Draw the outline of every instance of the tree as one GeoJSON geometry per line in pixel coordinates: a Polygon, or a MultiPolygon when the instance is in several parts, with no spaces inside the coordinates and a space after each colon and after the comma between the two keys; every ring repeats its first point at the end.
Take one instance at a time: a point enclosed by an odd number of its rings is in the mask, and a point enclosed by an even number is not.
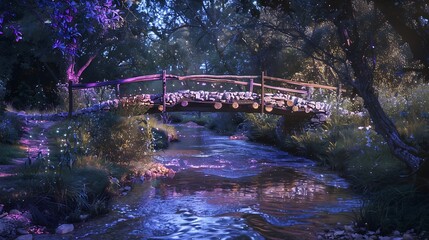
{"type": "Polygon", "coordinates": [[[106,41],[112,40],[116,40],[116,35],[109,35],[110,31],[119,28],[123,25],[123,19],[120,14],[120,9],[114,4],[112,0],[82,1],[65,0],[56,2],[46,1],[41,3],[41,8],[51,8],[53,11],[50,19],[55,39],[53,46],[54,49],[59,49],[65,58],[67,68],[66,72],[67,80],[74,83],[78,83],[82,74],[85,70],[104,47],[106,41]],[[87,60],[78,61],[84,58],[87,60]]]}
{"type": "MultiPolygon", "coordinates": [[[[394,124],[385,113],[378,100],[374,85],[374,71],[377,63],[374,51],[375,45],[375,40],[370,33],[377,30],[377,13],[369,11],[360,11],[364,8],[372,8],[369,3],[363,1],[343,0],[327,0],[323,1],[303,0],[290,1],[286,4],[281,1],[273,0],[269,1],[261,0],[259,6],[252,4],[243,5],[243,9],[249,12],[258,10],[262,7],[269,9],[274,14],[281,12],[282,16],[281,21],[277,20],[276,24],[263,22],[267,27],[274,29],[287,36],[289,41],[301,42],[298,48],[312,57],[322,61],[340,75],[340,80],[348,86],[352,87],[357,94],[362,98],[377,131],[386,141],[392,153],[399,159],[405,163],[412,172],[417,171],[424,161],[418,154],[416,149],[406,144],[401,138],[394,124]],[[337,39],[329,39],[333,34],[337,39]],[[324,41],[330,44],[323,46],[324,41]],[[322,32],[321,36],[317,35],[322,32]]],[[[252,15],[261,16],[253,13],[252,15]]]]}
{"type": "Polygon", "coordinates": [[[384,17],[401,37],[403,41],[407,42],[409,46],[414,58],[419,61],[423,66],[423,68],[414,68],[410,70],[422,72],[426,79],[429,80],[429,12],[427,1],[423,0],[411,1],[412,0],[402,1],[393,1],[373,0],[376,8],[378,10],[382,13],[384,17]]]}

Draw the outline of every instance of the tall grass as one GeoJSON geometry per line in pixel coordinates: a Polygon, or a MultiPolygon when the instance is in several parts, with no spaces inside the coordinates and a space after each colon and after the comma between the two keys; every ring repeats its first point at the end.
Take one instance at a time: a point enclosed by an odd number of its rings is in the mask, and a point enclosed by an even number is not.
{"type": "Polygon", "coordinates": [[[0,116],[0,165],[5,164],[10,164],[12,159],[25,157],[25,150],[19,146],[19,141],[22,136],[24,132],[23,129],[23,125],[22,121],[13,114],[6,113],[2,113],[0,116]]]}

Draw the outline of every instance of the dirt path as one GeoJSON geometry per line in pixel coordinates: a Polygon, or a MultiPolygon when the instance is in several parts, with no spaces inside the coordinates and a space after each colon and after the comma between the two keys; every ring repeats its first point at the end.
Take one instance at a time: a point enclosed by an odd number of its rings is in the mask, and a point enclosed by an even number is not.
{"type": "Polygon", "coordinates": [[[55,122],[51,121],[31,120],[25,120],[24,123],[24,133],[19,142],[21,146],[27,152],[27,157],[23,158],[17,158],[12,160],[12,164],[6,165],[0,165],[0,178],[16,174],[16,168],[25,164],[33,163],[38,160],[38,156],[49,156],[50,151],[49,148],[47,136],[47,131],[55,122]]]}

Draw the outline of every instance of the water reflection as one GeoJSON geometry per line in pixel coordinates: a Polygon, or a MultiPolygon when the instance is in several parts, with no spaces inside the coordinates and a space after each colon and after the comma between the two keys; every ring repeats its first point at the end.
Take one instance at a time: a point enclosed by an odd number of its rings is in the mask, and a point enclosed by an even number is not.
{"type": "Polygon", "coordinates": [[[182,128],[181,143],[173,144],[171,148],[160,154],[157,160],[174,169],[177,173],[174,179],[163,179],[137,185],[131,195],[122,199],[115,206],[113,213],[103,219],[94,222],[77,231],[77,238],[84,239],[256,239],[315,239],[314,234],[326,225],[345,220],[344,215],[359,205],[359,200],[348,192],[346,182],[334,174],[319,169],[309,160],[294,157],[271,147],[239,141],[233,141],[225,137],[216,136],[204,129],[192,128],[182,128]]]}

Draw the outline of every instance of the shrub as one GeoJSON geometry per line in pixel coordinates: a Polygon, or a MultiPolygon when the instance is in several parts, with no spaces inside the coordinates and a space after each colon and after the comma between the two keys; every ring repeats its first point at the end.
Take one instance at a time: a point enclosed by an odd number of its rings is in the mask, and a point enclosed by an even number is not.
{"type": "Polygon", "coordinates": [[[230,135],[235,133],[239,124],[243,122],[243,115],[238,113],[235,113],[221,112],[219,113],[211,114],[209,119],[207,125],[208,128],[215,131],[220,134],[230,135]]]}
{"type": "Polygon", "coordinates": [[[0,143],[13,144],[17,144],[20,139],[23,133],[23,124],[21,120],[17,117],[15,115],[9,114],[5,114],[1,116],[0,117],[0,143]]]}
{"type": "Polygon", "coordinates": [[[244,114],[243,116],[244,120],[242,124],[240,124],[241,129],[245,132],[249,140],[259,142],[271,144],[276,144],[276,130],[277,124],[279,117],[274,115],[250,113],[251,114],[244,114]]]}
{"type": "Polygon", "coordinates": [[[40,165],[28,167],[34,169],[23,171],[25,175],[17,175],[20,179],[19,185],[22,185],[17,189],[24,189],[20,196],[15,194],[17,201],[22,202],[29,208],[33,216],[33,221],[37,224],[48,226],[54,226],[60,221],[66,220],[70,222],[81,221],[80,216],[88,214],[93,216],[104,213],[108,210],[107,206],[107,202],[110,196],[107,190],[109,183],[109,178],[107,172],[99,169],[91,168],[77,168],[70,171],[65,171],[59,173],[52,169],[45,170],[40,165]]]}

